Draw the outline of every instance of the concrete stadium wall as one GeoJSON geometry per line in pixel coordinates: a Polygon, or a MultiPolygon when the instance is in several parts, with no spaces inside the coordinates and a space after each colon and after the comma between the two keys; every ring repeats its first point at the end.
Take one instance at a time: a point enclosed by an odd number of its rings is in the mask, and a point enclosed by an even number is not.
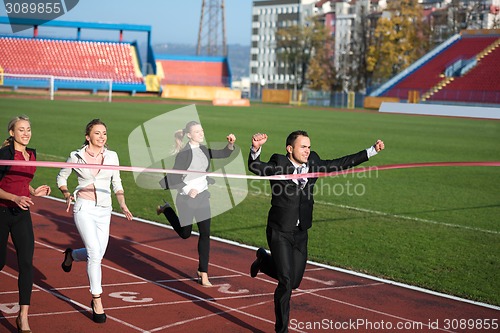
{"type": "Polygon", "coordinates": [[[392,113],[408,114],[431,115],[443,116],[466,117],[477,118],[500,119],[500,108],[490,107],[453,106],[449,105],[425,104],[392,103],[388,102],[383,102],[379,108],[379,112],[392,113]]]}

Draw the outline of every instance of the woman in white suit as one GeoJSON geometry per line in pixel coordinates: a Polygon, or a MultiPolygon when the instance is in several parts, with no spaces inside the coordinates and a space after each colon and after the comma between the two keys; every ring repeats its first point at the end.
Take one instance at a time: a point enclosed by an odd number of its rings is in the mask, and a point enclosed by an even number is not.
{"type": "Polygon", "coordinates": [[[84,168],[84,164],[120,165],[117,153],[107,149],[107,127],[100,119],[94,119],[86,125],[85,141],[81,149],[71,152],[67,162],[82,164],[82,168],[62,168],[57,177],[57,184],[66,199],[68,212],[72,201],[77,198],[73,208],[74,220],[85,247],[74,250],[70,248],[66,249],[62,269],[70,273],[73,261],[87,261],[87,272],[90,284],[90,291],[92,295],[91,307],[93,311],[93,321],[97,323],[105,323],[106,317],[101,301],[102,287],[101,282],[102,278],[101,263],[108,244],[110,223],[112,207],[111,192],[110,184],[121,208],[127,219],[131,221],[133,217],[126,205],[120,174],[118,170],[97,169],[84,168]],[[67,180],[73,170],[78,175],[78,185],[73,194],[68,190],[67,180]]]}

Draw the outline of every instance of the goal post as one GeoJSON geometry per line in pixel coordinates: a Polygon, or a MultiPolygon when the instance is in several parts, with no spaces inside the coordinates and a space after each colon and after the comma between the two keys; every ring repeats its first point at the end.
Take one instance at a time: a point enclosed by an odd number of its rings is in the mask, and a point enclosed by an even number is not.
{"type": "Polygon", "coordinates": [[[67,77],[47,75],[25,74],[17,74],[5,73],[0,71],[0,87],[3,91],[8,90],[30,94],[40,94],[45,95],[51,100],[56,99],[56,92],[67,92],[67,94],[76,93],[80,95],[83,92],[88,93],[94,96],[102,96],[102,100],[112,103],[112,97],[113,79],[103,79],[72,77],[67,77]]]}

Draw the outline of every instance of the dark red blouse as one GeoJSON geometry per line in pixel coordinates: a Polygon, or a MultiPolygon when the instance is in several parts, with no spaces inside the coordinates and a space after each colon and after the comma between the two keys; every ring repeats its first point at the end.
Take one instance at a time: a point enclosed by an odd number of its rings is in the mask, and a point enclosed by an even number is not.
{"type": "MultiPolygon", "coordinates": [[[[30,197],[29,186],[32,179],[33,179],[36,168],[35,166],[11,166],[10,169],[0,181],[0,188],[6,192],[14,194],[18,196],[25,196],[30,197]]],[[[0,206],[3,207],[18,207],[14,202],[4,199],[0,199],[0,206]]],[[[25,160],[22,152],[15,150],[14,160],[25,160]]],[[[32,152],[28,151],[30,161],[35,161],[36,159],[32,152]]]]}

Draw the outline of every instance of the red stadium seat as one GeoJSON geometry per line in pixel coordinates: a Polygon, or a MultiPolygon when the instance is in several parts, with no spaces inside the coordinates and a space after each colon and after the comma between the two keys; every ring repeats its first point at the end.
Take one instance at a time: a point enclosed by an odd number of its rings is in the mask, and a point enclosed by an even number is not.
{"type": "Polygon", "coordinates": [[[468,72],[463,77],[456,77],[455,80],[430,97],[429,100],[446,101],[476,102],[491,103],[500,103],[500,65],[500,47],[497,47],[479,61],[477,65],[468,72]]]}
{"type": "Polygon", "coordinates": [[[84,41],[54,40],[26,38],[18,38],[0,37],[0,65],[6,73],[19,74],[37,74],[74,77],[111,79],[117,83],[145,83],[142,75],[137,77],[134,67],[134,60],[131,54],[130,44],[124,43],[108,43],[84,41]]]}
{"type": "Polygon", "coordinates": [[[175,84],[184,85],[207,86],[211,86],[222,87],[227,86],[228,78],[228,72],[226,64],[224,62],[186,60],[160,60],[159,62],[163,68],[163,72],[165,73],[165,77],[161,82],[161,84],[175,84]]]}
{"type": "MultiPolygon", "coordinates": [[[[396,97],[403,99],[407,99],[409,90],[417,90],[422,95],[438,84],[443,79],[442,75],[445,73],[446,68],[458,60],[462,59],[466,60],[474,57],[494,42],[499,37],[491,36],[464,36],[446,49],[428,61],[415,71],[407,76],[386,92],[383,96],[396,97]]],[[[446,88],[459,84],[460,87],[461,78],[456,78],[453,82],[447,85],[446,88]]],[[[442,95],[437,93],[430,98],[434,100],[442,95]]],[[[491,57],[486,55],[485,59],[491,57]]],[[[495,60],[498,62],[498,55],[495,60]]]]}

